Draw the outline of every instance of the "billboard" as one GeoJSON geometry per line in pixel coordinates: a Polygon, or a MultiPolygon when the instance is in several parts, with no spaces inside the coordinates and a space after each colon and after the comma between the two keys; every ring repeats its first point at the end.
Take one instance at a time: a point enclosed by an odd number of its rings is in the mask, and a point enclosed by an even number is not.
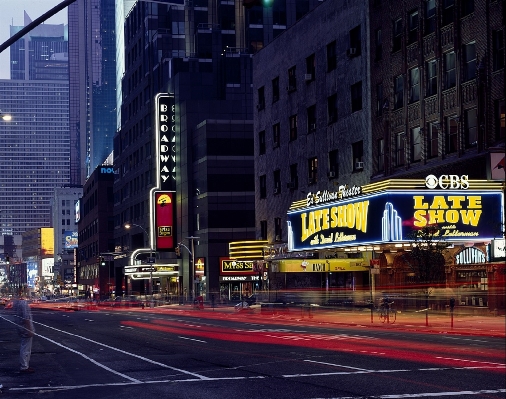
{"type": "Polygon", "coordinates": [[[26,262],[27,266],[27,283],[28,287],[32,288],[36,288],[35,287],[37,281],[38,273],[38,265],[37,261],[28,261],[26,262]]]}
{"type": "Polygon", "coordinates": [[[434,190],[432,191],[413,191],[383,192],[337,201],[327,202],[317,206],[300,208],[288,212],[288,250],[311,250],[343,246],[410,241],[410,235],[413,230],[422,228],[428,224],[438,224],[441,238],[451,241],[490,240],[498,235],[498,228],[502,219],[503,197],[501,192],[492,192],[465,190],[434,190]]]}
{"type": "Polygon", "coordinates": [[[175,239],[174,207],[175,193],[173,192],[166,192],[158,191],[154,193],[155,205],[155,225],[156,241],[155,243],[157,251],[162,251],[173,250],[175,247],[174,243],[175,239]]]}
{"type": "Polygon", "coordinates": [[[54,229],[52,228],[42,228],[40,229],[41,233],[41,255],[42,257],[47,256],[53,256],[54,254],[54,229]]]}
{"type": "Polygon", "coordinates": [[[78,247],[78,232],[76,231],[65,231],[64,236],[64,248],[67,249],[73,249],[78,247]]]}
{"type": "Polygon", "coordinates": [[[54,258],[45,258],[47,259],[42,259],[42,271],[41,276],[44,277],[53,277],[54,258]]]}

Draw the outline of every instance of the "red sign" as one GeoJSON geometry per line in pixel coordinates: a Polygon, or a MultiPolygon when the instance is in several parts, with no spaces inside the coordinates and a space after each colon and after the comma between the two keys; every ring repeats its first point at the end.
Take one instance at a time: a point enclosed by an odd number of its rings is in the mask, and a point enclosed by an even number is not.
{"type": "Polygon", "coordinates": [[[174,249],[175,234],[174,225],[174,206],[175,192],[160,191],[155,193],[155,221],[156,247],[157,251],[165,251],[174,249]]]}

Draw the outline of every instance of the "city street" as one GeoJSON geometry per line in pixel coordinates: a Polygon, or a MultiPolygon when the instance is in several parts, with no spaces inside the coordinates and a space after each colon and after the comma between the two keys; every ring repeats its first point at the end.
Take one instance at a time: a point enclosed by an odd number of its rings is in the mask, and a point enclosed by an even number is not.
{"type": "Polygon", "coordinates": [[[61,309],[32,309],[36,329],[30,365],[36,370],[34,374],[22,375],[18,372],[19,339],[12,323],[14,317],[8,308],[0,311],[0,376],[4,397],[23,398],[29,395],[46,398],[114,398],[125,397],[222,398],[226,397],[259,398],[406,398],[450,396],[454,398],[505,398],[505,362],[504,317],[480,318],[480,328],[473,327],[472,318],[458,317],[454,330],[433,316],[432,327],[424,329],[413,320],[399,318],[394,325],[370,323],[367,312],[268,314],[252,311],[236,312],[231,307],[199,310],[186,306],[173,305],[151,309],[129,308],[68,311],[61,309]]]}

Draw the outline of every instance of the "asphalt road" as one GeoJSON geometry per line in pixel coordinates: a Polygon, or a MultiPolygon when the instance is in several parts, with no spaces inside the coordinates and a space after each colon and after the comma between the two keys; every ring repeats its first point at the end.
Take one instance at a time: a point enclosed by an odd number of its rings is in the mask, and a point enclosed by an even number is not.
{"type": "Polygon", "coordinates": [[[172,307],[163,311],[135,309],[65,312],[33,309],[37,333],[33,345],[31,365],[37,372],[24,376],[18,372],[19,339],[12,323],[14,315],[8,309],[0,311],[0,382],[3,386],[2,397],[23,398],[34,396],[44,398],[206,398],[274,398],[279,399],[318,398],[417,398],[421,397],[484,398],[504,398],[506,394],[505,369],[506,346],[503,338],[482,336],[431,334],[409,331],[367,328],[362,326],[339,326],[308,320],[289,320],[275,316],[214,312],[195,312],[187,308],[172,307]]]}

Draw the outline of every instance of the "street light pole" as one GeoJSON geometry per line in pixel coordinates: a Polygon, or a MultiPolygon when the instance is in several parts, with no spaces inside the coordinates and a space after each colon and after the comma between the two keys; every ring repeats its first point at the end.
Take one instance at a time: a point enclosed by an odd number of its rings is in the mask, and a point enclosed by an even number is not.
{"type": "MultiPolygon", "coordinates": [[[[152,260],[153,256],[153,248],[151,244],[149,234],[145,228],[137,224],[133,223],[129,223],[124,226],[126,229],[130,229],[133,226],[139,227],[146,235],[147,240],[148,242],[150,253],[150,257],[152,260]]],[[[153,270],[153,266],[150,261],[149,264],[151,265],[150,268],[150,287],[151,307],[153,307],[153,274],[152,276],[153,270]]]]}
{"type": "Polygon", "coordinates": [[[190,236],[185,238],[191,240],[191,253],[192,261],[191,268],[189,272],[190,282],[192,290],[193,291],[194,290],[196,294],[195,283],[195,271],[194,269],[195,261],[194,240],[196,240],[200,239],[200,237],[190,236]]]}

